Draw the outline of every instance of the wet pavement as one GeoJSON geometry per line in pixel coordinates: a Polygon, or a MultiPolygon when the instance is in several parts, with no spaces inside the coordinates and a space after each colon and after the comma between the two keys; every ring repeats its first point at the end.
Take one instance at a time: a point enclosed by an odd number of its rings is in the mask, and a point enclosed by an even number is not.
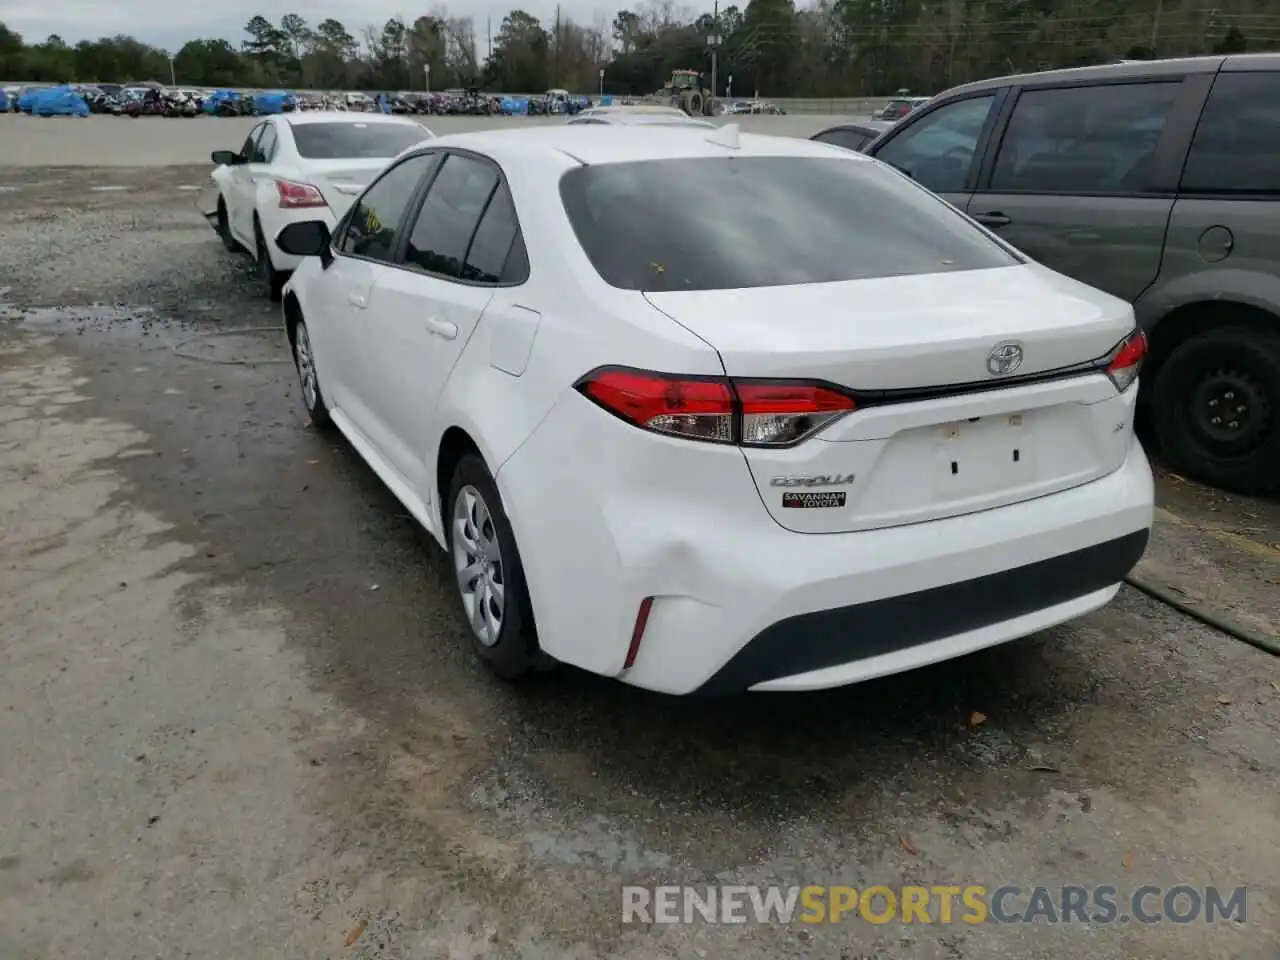
{"type": "MultiPolygon", "coordinates": [[[[14,957],[761,958],[1270,958],[1280,950],[1280,662],[1126,588],[1106,610],[1032,638],[915,673],[821,694],[680,701],[562,668],[516,690],[491,679],[469,656],[444,557],[344,442],[309,429],[273,310],[252,280],[248,261],[225,253],[194,208],[207,167],[1,170],[0,271],[0,713],[0,957],[14,957]],[[1045,884],[1250,886],[1243,924],[900,925],[620,924],[622,884],[1045,884]]],[[[1264,628],[1280,622],[1280,507],[1219,494],[1166,474],[1148,569],[1264,628]]]]}

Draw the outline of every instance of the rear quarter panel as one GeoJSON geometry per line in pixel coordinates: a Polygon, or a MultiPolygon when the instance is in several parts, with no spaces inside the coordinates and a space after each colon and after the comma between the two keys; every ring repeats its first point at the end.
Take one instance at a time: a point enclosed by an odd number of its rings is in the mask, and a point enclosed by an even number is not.
{"type": "Polygon", "coordinates": [[[1280,316],[1280,204],[1273,200],[1238,200],[1183,198],[1175,202],[1168,227],[1159,278],[1134,304],[1139,324],[1149,329],[1170,312],[1193,302],[1229,301],[1254,306],[1280,316]]]}

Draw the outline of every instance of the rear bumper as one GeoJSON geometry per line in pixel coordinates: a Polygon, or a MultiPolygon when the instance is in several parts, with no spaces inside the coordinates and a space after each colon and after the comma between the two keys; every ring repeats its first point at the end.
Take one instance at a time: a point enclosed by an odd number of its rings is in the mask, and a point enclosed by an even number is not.
{"type": "Polygon", "coordinates": [[[793,616],[774,623],[756,635],[698,689],[705,694],[733,693],[753,689],[812,689],[838,685],[923,665],[1031,633],[1073,618],[1105,604],[1145,551],[1150,532],[1144,529],[1076,551],[988,575],[877,600],[793,616]]]}
{"type": "Polygon", "coordinates": [[[1029,501],[941,520],[845,534],[799,534],[780,528],[765,511],[739,451],[642,434],[579,399],[560,404],[497,477],[519,544],[543,648],[558,659],[650,689],[671,693],[820,689],[895,673],[1015,639],[1090,612],[1109,601],[1144,549],[1152,521],[1153,487],[1149,463],[1136,439],[1121,469],[1094,482],[1029,501]],[[623,669],[640,605],[649,596],[653,601],[633,666],[623,669]]]}

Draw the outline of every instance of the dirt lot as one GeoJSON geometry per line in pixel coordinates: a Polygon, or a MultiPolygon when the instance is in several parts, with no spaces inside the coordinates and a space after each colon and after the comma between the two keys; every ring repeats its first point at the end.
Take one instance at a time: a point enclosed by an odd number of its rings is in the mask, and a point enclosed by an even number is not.
{"type": "MultiPolygon", "coordinates": [[[[186,341],[198,333],[276,322],[240,260],[225,253],[193,208],[207,167],[116,169],[0,168],[0,704],[0,957],[9,958],[704,958],[813,958],[1274,960],[1280,947],[1280,662],[1125,588],[1111,607],[1067,627],[925,671],[820,695],[675,701],[563,669],[518,692],[493,681],[468,657],[444,559],[347,446],[310,430],[277,333],[186,341]],[[1048,925],[621,926],[622,883],[968,884],[1250,885],[1244,924],[1048,925]]],[[[1148,568],[1194,596],[1272,631],[1280,620],[1280,509],[1167,478],[1148,568]]],[[[69,131],[59,156],[88,156],[91,124],[51,123],[69,131]]]]}

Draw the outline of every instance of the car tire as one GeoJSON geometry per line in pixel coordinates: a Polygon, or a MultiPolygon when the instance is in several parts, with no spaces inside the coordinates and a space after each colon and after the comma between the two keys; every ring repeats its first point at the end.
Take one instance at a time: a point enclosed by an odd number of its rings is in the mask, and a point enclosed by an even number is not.
{"type": "Polygon", "coordinates": [[[540,661],[530,599],[515,538],[496,485],[481,456],[469,453],[459,461],[451,481],[443,519],[454,582],[467,625],[472,650],[493,674],[510,682],[531,673],[540,661]]]}
{"type": "Polygon", "coordinates": [[[330,427],[332,423],[319,379],[314,350],[305,321],[299,320],[293,333],[293,356],[305,407],[313,424],[322,429],[330,427]]]}
{"type": "Polygon", "coordinates": [[[1210,485],[1242,494],[1264,494],[1280,489],[1280,331],[1230,325],[1194,335],[1175,347],[1156,372],[1151,407],[1152,424],[1158,444],[1174,470],[1210,485]]]}
{"type": "Polygon", "coordinates": [[[264,285],[269,298],[273,301],[280,300],[283,288],[288,279],[288,273],[276,269],[272,263],[268,246],[260,222],[255,218],[256,266],[257,274],[264,285]]]}
{"type": "Polygon", "coordinates": [[[231,233],[229,225],[229,217],[224,198],[219,194],[216,213],[216,231],[226,249],[230,252],[240,252],[240,246],[231,233]]]}

